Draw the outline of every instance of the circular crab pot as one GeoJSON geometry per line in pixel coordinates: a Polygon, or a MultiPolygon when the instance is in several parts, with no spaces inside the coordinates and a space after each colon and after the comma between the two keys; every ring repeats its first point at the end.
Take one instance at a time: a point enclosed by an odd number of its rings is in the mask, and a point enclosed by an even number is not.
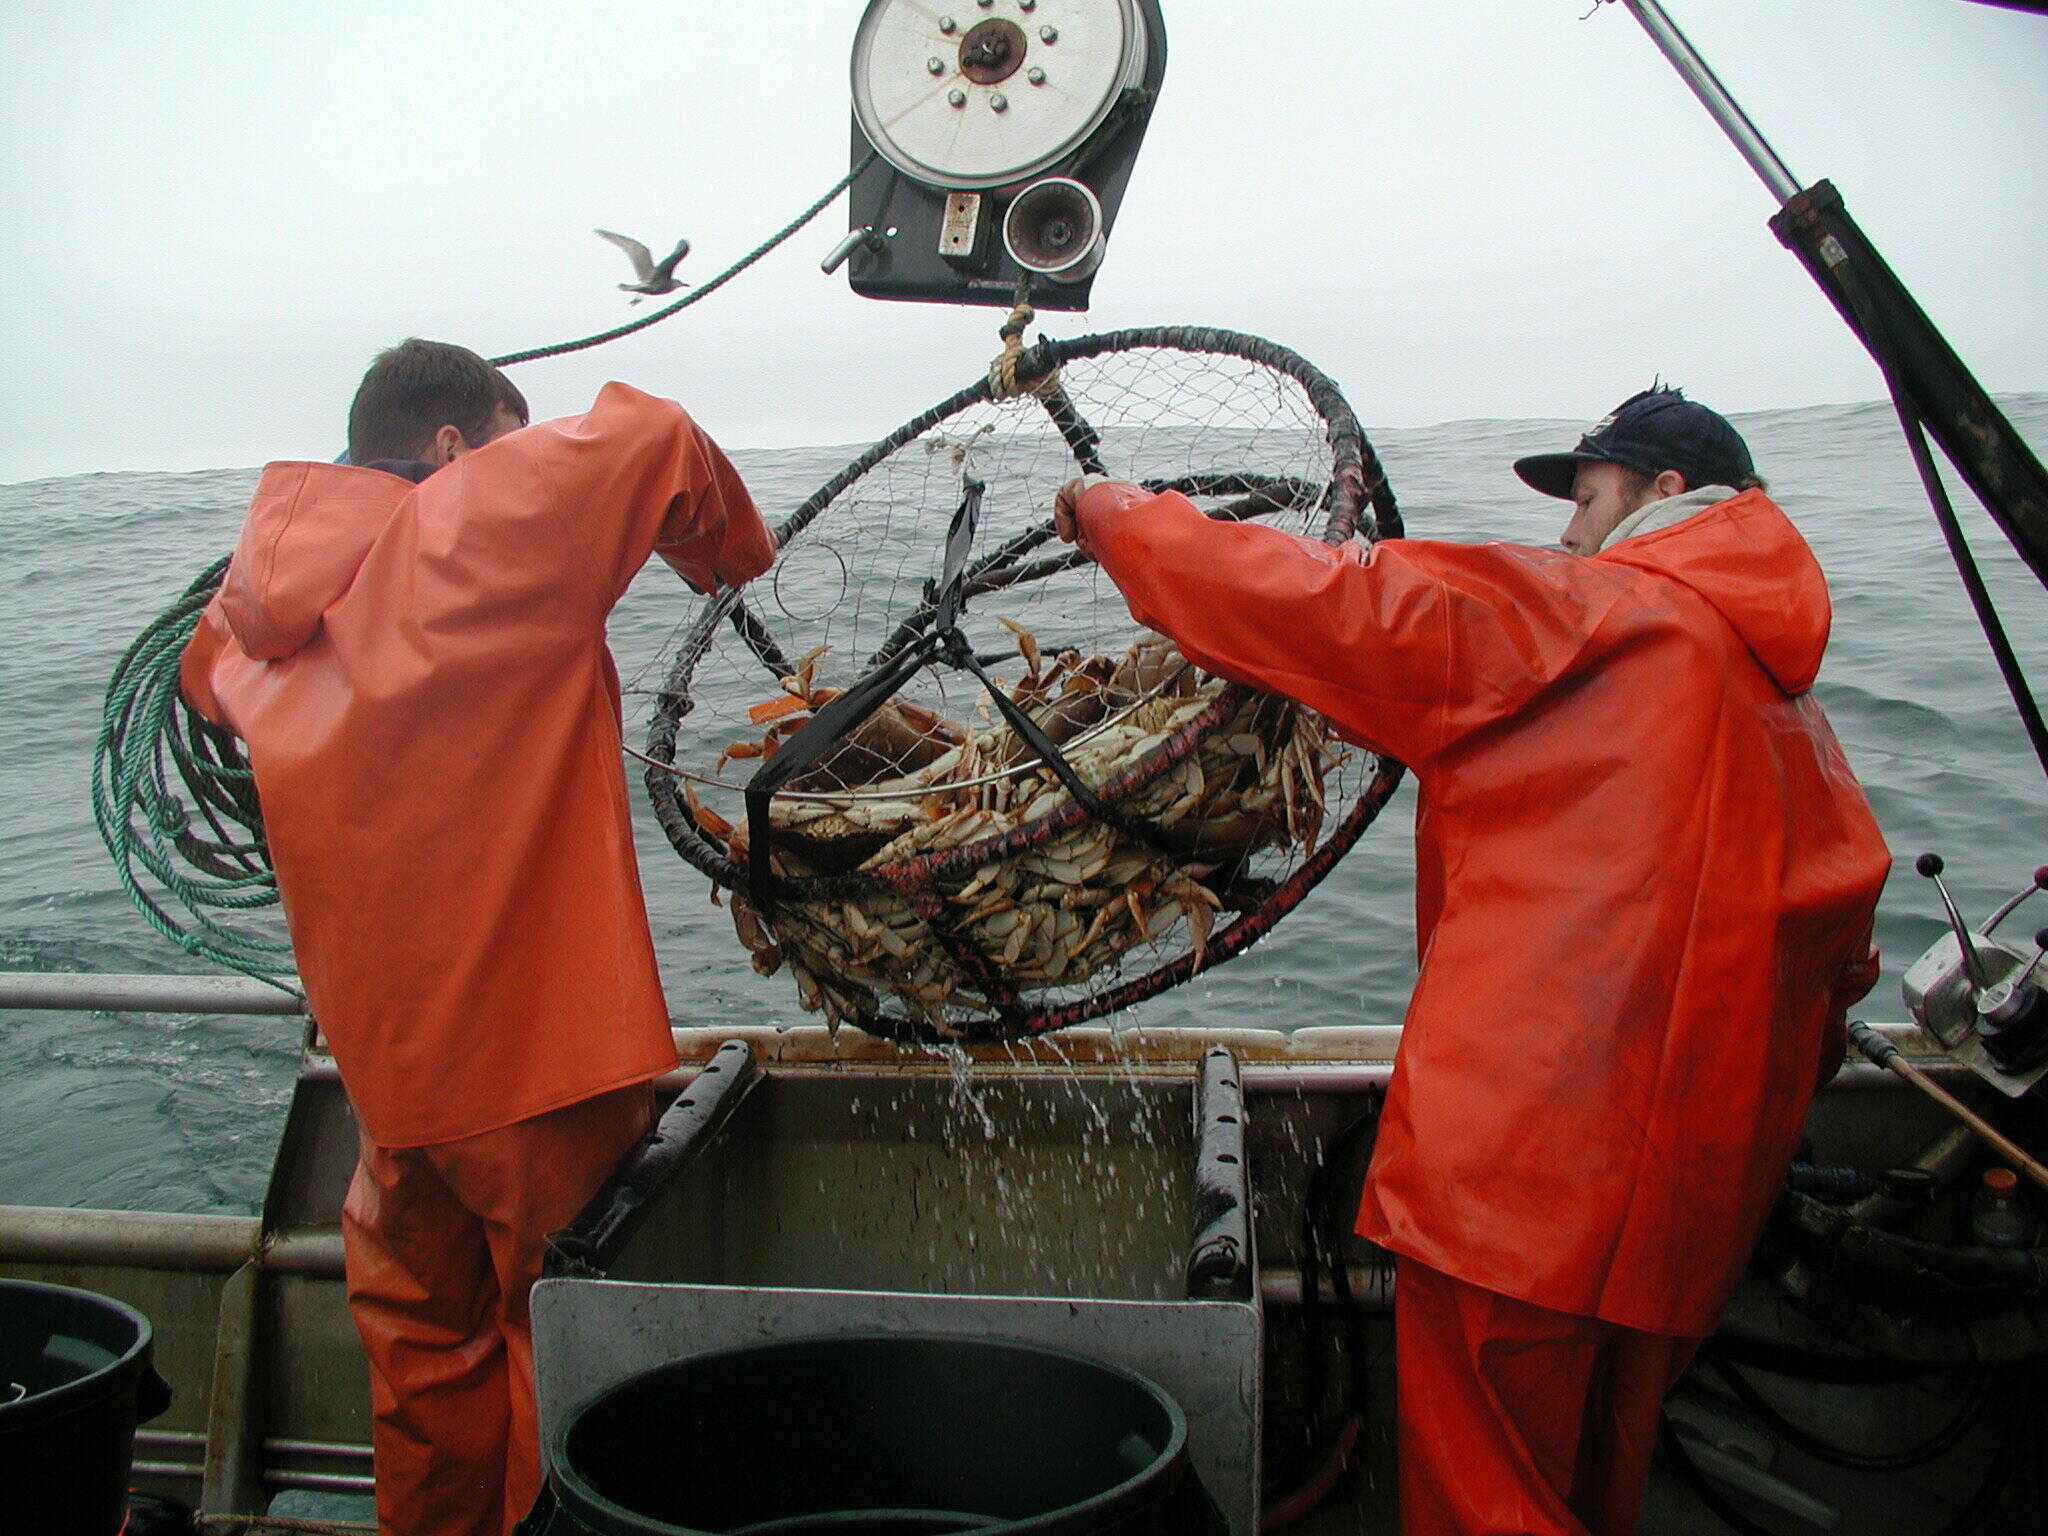
{"type": "Polygon", "coordinates": [[[1333,545],[1401,534],[1399,513],[1379,463],[1336,385],[1296,353],[1258,338],[1204,328],[1166,326],[1039,343],[1016,359],[1017,395],[984,376],[864,450],[782,522],[775,568],[758,583],[717,593],[679,634],[649,729],[647,783],[656,817],[676,851],[726,893],[736,933],[761,975],[786,975],[804,1009],[891,1039],[958,1044],[1026,1038],[1098,1018],[1182,983],[1254,945],[1331,870],[1394,792],[1400,765],[1338,738],[1312,713],[1203,672],[1166,639],[1137,629],[1127,602],[1097,566],[1059,542],[1051,514],[1059,487],[1079,473],[1107,473],[1226,522],[1252,521],[1333,545]]]}
{"type": "Polygon", "coordinates": [[[113,1536],[124,1528],[134,1428],[168,1407],[170,1391],[151,1366],[153,1331],[147,1317],[125,1304],[82,1289],[24,1281],[0,1280],[0,1487],[5,1489],[6,1528],[46,1536],[113,1536]]]}
{"type": "Polygon", "coordinates": [[[714,1352],[655,1368],[602,1392],[559,1425],[549,1441],[549,1481],[558,1506],[549,1536],[579,1531],[625,1536],[920,1536],[969,1531],[1038,1536],[1189,1536],[1224,1529],[1186,1467],[1186,1421],[1174,1400],[1150,1381],[1116,1367],[1051,1350],[971,1339],[900,1335],[821,1337],[714,1352]]]}

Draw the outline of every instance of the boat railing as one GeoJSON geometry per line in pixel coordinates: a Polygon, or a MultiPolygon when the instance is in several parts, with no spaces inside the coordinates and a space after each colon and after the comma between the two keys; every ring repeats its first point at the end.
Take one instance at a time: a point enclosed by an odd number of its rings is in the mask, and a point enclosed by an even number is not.
{"type": "MultiPolygon", "coordinates": [[[[1401,1033],[1400,1024],[1349,1023],[1280,1029],[1236,1026],[1084,1025],[1062,1030],[1057,1036],[964,1047],[977,1072],[1192,1073],[1206,1052],[1220,1045],[1231,1049],[1243,1066],[1245,1092],[1355,1092],[1386,1084],[1401,1033]]],[[[290,976],[274,984],[251,977],[106,973],[0,972],[0,1011],[31,1010],[306,1017],[306,1005],[290,976]]],[[[728,1040],[746,1042],[764,1069],[953,1073],[962,1054],[903,1045],[849,1029],[832,1030],[822,1025],[701,1025],[681,1018],[671,1022],[682,1068],[657,1086],[679,1090],[728,1040]]],[[[1934,1077],[1970,1077],[1969,1068],[1952,1060],[1910,1022],[1872,1025],[1934,1077]]],[[[1890,1088],[1898,1081],[1878,1066],[1851,1059],[1829,1086],[1834,1090],[1890,1088]]],[[[333,1078],[334,1066],[310,1030],[303,1076],[333,1078]]]]}

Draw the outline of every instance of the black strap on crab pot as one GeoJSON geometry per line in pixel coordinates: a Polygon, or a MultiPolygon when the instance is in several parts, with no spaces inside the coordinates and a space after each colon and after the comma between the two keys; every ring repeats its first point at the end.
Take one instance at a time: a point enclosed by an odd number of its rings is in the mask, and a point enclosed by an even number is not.
{"type": "Polygon", "coordinates": [[[771,900],[774,882],[769,856],[772,828],[769,812],[771,796],[808,768],[888,701],[908,679],[929,662],[935,647],[928,641],[904,650],[818,710],[809,722],[788,738],[749,780],[744,790],[749,838],[748,893],[758,908],[771,900]]]}
{"type": "Polygon", "coordinates": [[[970,474],[963,476],[963,494],[948,528],[939,582],[935,590],[935,626],[931,633],[900,651],[813,714],[813,718],[783,743],[750,779],[745,790],[749,839],[749,895],[759,907],[772,899],[774,880],[770,859],[772,831],[769,803],[773,794],[803,772],[886,703],[914,675],[935,658],[957,621],[968,554],[972,545],[986,483],[970,474]]]}
{"type": "Polygon", "coordinates": [[[940,579],[934,590],[932,627],[925,635],[901,649],[846,691],[825,704],[759,768],[746,785],[749,896],[760,907],[772,900],[775,882],[770,859],[773,832],[770,799],[885,704],[916,672],[937,661],[969,672],[981,682],[1002,719],[1092,817],[1156,849],[1175,855],[1184,852],[1161,828],[1111,809],[1094,794],[1052,740],[988,673],[957,627],[985,483],[969,474],[963,478],[963,495],[948,529],[940,579]]]}
{"type": "Polygon", "coordinates": [[[949,529],[941,581],[935,593],[931,636],[938,646],[934,658],[972,674],[980,681],[999,714],[1037,758],[1093,817],[1154,847],[1173,852],[1160,831],[1112,811],[1100,801],[1038,724],[994,681],[957,627],[964,600],[968,565],[984,484],[970,475],[964,480],[965,492],[949,529]]]}
{"type": "Polygon", "coordinates": [[[976,657],[963,646],[945,658],[979,678],[997,710],[1025,744],[1093,818],[1160,851],[1180,857],[1187,849],[1176,845],[1163,829],[1140,819],[1128,817],[1104,804],[1081,778],[1063,754],[1030,716],[990,677],[976,657]]]}
{"type": "Polygon", "coordinates": [[[965,493],[948,533],[942,579],[936,593],[932,634],[940,646],[936,657],[978,678],[999,714],[1078,802],[1096,819],[1158,848],[1165,844],[1162,835],[1156,830],[1117,814],[1103,805],[1037,723],[994,681],[956,626],[964,599],[968,556],[971,549],[984,483],[970,476],[965,479],[965,493]]]}

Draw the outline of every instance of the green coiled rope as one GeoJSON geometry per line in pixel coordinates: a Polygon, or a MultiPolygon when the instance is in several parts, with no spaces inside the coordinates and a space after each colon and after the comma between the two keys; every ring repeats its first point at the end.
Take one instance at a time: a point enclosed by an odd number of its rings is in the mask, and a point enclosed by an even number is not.
{"type": "Polygon", "coordinates": [[[227,566],[222,559],[202,573],[169,608],[147,626],[117,663],[109,684],[93,762],[92,799],[96,824],[126,893],[153,927],[186,952],[285,988],[273,978],[292,975],[289,944],[223,920],[222,914],[255,910],[279,901],[251,771],[235,739],[197,714],[181,698],[178,675],[181,656],[227,566]]]}

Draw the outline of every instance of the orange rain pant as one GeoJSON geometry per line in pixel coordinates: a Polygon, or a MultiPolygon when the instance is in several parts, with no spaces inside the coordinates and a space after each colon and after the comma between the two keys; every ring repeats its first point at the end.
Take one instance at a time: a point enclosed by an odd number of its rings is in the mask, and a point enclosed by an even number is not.
{"type": "Polygon", "coordinates": [[[1700,1340],[1649,1333],[1546,1309],[1465,1283],[1403,1256],[1398,1261],[1396,1314],[1401,1530],[1404,1536],[1632,1536],[1647,1480],[1662,1400],[1689,1363],[1700,1340]]]}
{"type": "Polygon", "coordinates": [[[652,1121],[652,1089],[644,1083],[606,1093],[484,1133],[436,1145],[390,1150],[365,1140],[342,1213],[348,1298],[370,1365],[379,1536],[502,1536],[527,1513],[541,1486],[527,1291],[539,1275],[546,1236],[570,1223],[652,1121]]]}

